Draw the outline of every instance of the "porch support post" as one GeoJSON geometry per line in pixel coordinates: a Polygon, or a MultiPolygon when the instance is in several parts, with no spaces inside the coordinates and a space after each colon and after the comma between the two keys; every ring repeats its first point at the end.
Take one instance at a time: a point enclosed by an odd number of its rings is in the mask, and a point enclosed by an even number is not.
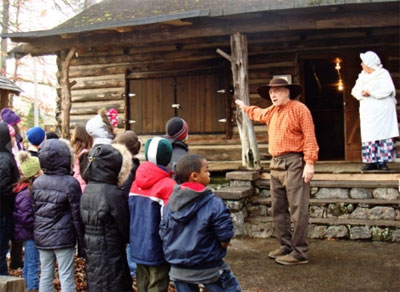
{"type": "Polygon", "coordinates": [[[65,58],[61,63],[61,71],[62,75],[60,79],[61,95],[61,134],[62,138],[69,139],[70,137],[70,120],[71,98],[71,88],[74,84],[69,82],[69,69],[71,61],[75,54],[77,50],[74,46],[68,52],[65,58]]]}
{"type": "MultiPolygon", "coordinates": [[[[246,105],[250,105],[248,83],[248,53],[247,40],[246,36],[238,32],[230,36],[231,52],[231,56],[218,49],[217,52],[229,61],[231,62],[231,69],[233,78],[234,94],[234,99],[241,99],[246,105]]],[[[242,147],[242,166],[248,169],[260,169],[260,161],[257,140],[252,122],[243,111],[237,108],[236,115],[236,120],[237,124],[242,147]]]]}

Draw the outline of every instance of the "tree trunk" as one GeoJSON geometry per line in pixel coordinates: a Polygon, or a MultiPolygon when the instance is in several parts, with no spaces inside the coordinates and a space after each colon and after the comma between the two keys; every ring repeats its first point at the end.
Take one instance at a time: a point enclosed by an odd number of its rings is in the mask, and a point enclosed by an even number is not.
{"type": "MultiPolygon", "coordinates": [[[[9,23],[9,8],[10,4],[9,0],[3,0],[3,9],[2,14],[3,12],[2,19],[2,34],[8,33],[9,23]]],[[[5,76],[6,76],[6,67],[7,47],[7,38],[1,38],[1,60],[0,64],[1,68],[1,74],[5,76]]]]}
{"type": "MultiPolygon", "coordinates": [[[[245,104],[249,105],[248,72],[248,60],[247,37],[239,33],[236,33],[231,36],[231,64],[234,88],[234,98],[242,100],[245,104]]],[[[242,163],[243,167],[251,169],[260,169],[260,161],[258,147],[252,122],[239,108],[237,111],[236,119],[242,146],[242,163]]]]}
{"type": "Polygon", "coordinates": [[[70,120],[71,98],[71,85],[69,81],[69,68],[71,61],[75,54],[77,50],[74,46],[69,51],[65,58],[61,63],[61,73],[62,75],[60,80],[61,94],[61,134],[62,138],[69,139],[70,137],[70,120]]]}

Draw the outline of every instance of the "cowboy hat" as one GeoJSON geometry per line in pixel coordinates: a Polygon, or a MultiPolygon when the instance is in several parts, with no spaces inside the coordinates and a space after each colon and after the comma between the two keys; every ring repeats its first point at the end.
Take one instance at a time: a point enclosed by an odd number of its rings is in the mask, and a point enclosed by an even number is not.
{"type": "Polygon", "coordinates": [[[269,91],[270,87],[284,87],[288,88],[290,92],[290,96],[288,96],[292,99],[296,98],[301,92],[303,88],[299,85],[295,84],[289,84],[285,79],[281,78],[273,78],[270,82],[269,84],[261,86],[257,89],[258,94],[263,98],[270,100],[269,91]]]}

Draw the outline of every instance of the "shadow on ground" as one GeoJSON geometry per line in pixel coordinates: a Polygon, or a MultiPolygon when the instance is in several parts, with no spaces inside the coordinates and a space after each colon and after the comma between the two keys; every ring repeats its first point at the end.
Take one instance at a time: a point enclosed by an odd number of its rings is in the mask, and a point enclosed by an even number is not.
{"type": "Polygon", "coordinates": [[[363,241],[346,241],[310,240],[309,245],[309,264],[294,266],[283,266],[277,264],[267,256],[268,252],[279,246],[275,239],[255,239],[244,238],[232,240],[226,260],[237,277],[244,292],[273,292],[277,291],[316,292],[334,292],[349,291],[369,292],[400,291],[400,243],[390,243],[363,241]]]}

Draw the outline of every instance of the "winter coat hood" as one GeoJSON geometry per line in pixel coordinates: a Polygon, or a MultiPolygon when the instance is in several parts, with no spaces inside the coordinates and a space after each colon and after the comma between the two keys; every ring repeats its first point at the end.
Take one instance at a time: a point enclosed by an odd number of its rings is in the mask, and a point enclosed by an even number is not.
{"type": "Polygon", "coordinates": [[[212,197],[211,195],[213,194],[211,190],[199,184],[191,183],[190,184],[176,185],[172,194],[170,197],[168,205],[171,211],[171,217],[175,220],[181,222],[185,222],[189,221],[192,217],[196,215],[199,209],[203,207],[212,197]]]}
{"type": "Polygon", "coordinates": [[[74,156],[71,150],[72,150],[64,140],[60,139],[49,139],[51,140],[46,140],[40,145],[39,150],[39,158],[41,167],[44,173],[50,175],[67,175],[71,174],[73,168],[74,156]]]}
{"type": "Polygon", "coordinates": [[[99,114],[89,120],[86,125],[86,131],[87,131],[89,135],[93,137],[93,145],[102,144],[111,144],[114,137],[115,136],[111,133],[109,128],[100,114],[99,114]]]}
{"type": "Polygon", "coordinates": [[[141,163],[140,167],[137,169],[135,183],[136,181],[137,186],[142,189],[149,189],[159,181],[164,178],[169,177],[171,177],[171,174],[167,168],[160,166],[153,164],[155,163],[147,162],[148,161],[141,163]]]}
{"type": "Polygon", "coordinates": [[[0,122],[0,152],[7,152],[12,153],[11,139],[10,136],[7,124],[3,122],[0,122]]]}
{"type": "Polygon", "coordinates": [[[120,185],[128,178],[132,165],[132,156],[125,146],[121,144],[105,145],[107,144],[97,144],[90,150],[88,158],[89,162],[84,175],[88,181],[92,181],[120,185]]]}

